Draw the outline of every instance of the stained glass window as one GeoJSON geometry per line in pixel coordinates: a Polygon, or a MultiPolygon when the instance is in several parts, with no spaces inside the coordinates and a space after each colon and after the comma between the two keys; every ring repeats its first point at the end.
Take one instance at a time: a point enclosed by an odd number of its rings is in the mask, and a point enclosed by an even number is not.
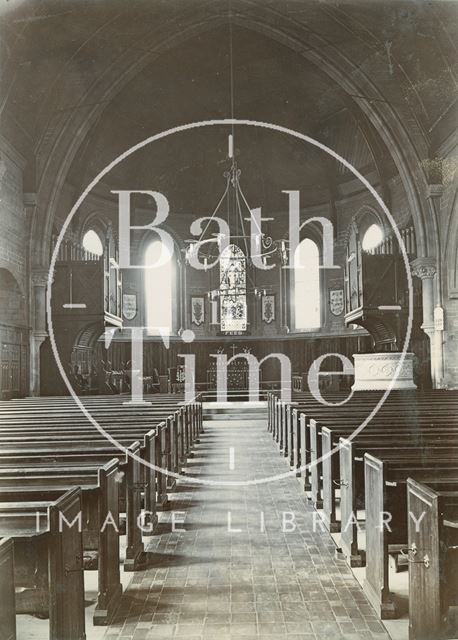
{"type": "Polygon", "coordinates": [[[220,262],[220,298],[221,332],[233,333],[244,332],[247,328],[246,272],[246,259],[242,250],[237,245],[231,244],[221,253],[220,262]]]}
{"type": "Polygon", "coordinates": [[[316,243],[306,237],[297,247],[294,258],[294,296],[295,328],[298,330],[319,328],[321,324],[321,311],[319,253],[316,243]]]}

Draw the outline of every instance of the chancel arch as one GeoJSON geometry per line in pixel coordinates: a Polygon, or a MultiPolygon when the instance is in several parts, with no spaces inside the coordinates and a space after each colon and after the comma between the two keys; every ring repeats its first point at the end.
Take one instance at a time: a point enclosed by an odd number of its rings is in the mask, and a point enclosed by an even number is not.
{"type": "MultiPolygon", "coordinates": [[[[414,136],[409,137],[401,104],[391,105],[389,114],[386,110],[382,92],[372,85],[368,87],[369,79],[358,64],[354,64],[338,49],[334,48],[332,58],[326,56],[326,40],[323,47],[303,50],[301,54],[343,87],[348,94],[356,97],[377,94],[378,98],[370,101],[357,100],[358,108],[362,109],[388,145],[395,150],[396,161],[410,199],[412,209],[419,217],[414,220],[420,245],[419,255],[427,254],[427,244],[434,238],[423,230],[429,223],[429,218],[426,214],[427,207],[423,207],[420,187],[416,185],[418,146],[421,151],[427,148],[427,141],[422,138],[417,127],[414,136]],[[409,156],[409,166],[405,164],[406,149],[409,156]]],[[[86,103],[91,105],[90,114],[70,113],[65,124],[67,137],[55,158],[61,179],[68,170],[83,136],[75,136],[74,131],[97,121],[105,104],[113,98],[123,85],[129,82],[135,74],[139,74],[146,65],[157,56],[159,51],[167,50],[176,39],[176,34],[161,33],[162,39],[154,42],[154,46],[141,56],[135,55],[135,63],[129,65],[126,57],[126,70],[120,71],[118,64],[106,69],[91,86],[91,90],[98,93],[86,98],[86,103]]],[[[290,19],[276,11],[267,10],[263,20],[255,19],[251,13],[249,3],[245,8],[242,3],[243,15],[232,16],[233,23],[265,35],[295,50],[300,49],[300,38],[290,36],[290,19]]],[[[206,4],[201,13],[197,11],[190,12],[180,27],[181,39],[199,36],[227,23],[228,18],[218,13],[209,16],[206,4]]],[[[54,193],[47,201],[51,201],[53,209],[58,206],[58,194],[54,193]]],[[[303,31],[300,22],[295,22],[295,26],[305,37],[309,30],[303,31]]],[[[45,168],[55,175],[56,164],[45,168]]],[[[45,177],[42,181],[45,190],[51,185],[45,177]]],[[[41,141],[44,146],[47,139],[44,134],[41,141]]],[[[421,181],[425,183],[424,174],[420,173],[421,181]]],[[[357,25],[354,21],[351,28],[357,30],[357,25]]],[[[333,21],[338,25],[338,18],[332,17],[333,21]]],[[[321,41],[319,35],[315,33],[314,37],[321,41]]]]}
{"type": "Polygon", "coordinates": [[[298,629],[326,635],[387,636],[394,627],[383,622],[400,615],[399,640],[447,637],[457,633],[456,538],[458,509],[458,335],[458,234],[455,119],[458,24],[449,2],[373,1],[196,0],[181,3],[110,0],[99,4],[67,0],[64,11],[56,11],[56,0],[15,0],[1,8],[0,40],[7,54],[2,69],[0,157],[0,545],[0,590],[8,638],[39,634],[54,639],[95,640],[103,623],[108,635],[158,637],[195,632],[198,637],[273,633],[282,639],[298,629]],[[225,575],[218,598],[207,598],[214,576],[225,575]],[[120,570],[136,572],[126,592],[120,570]],[[393,569],[409,564],[403,580],[393,579],[393,569]],[[85,570],[96,570],[84,593],[85,570]],[[315,599],[318,581],[327,593],[315,599]],[[391,213],[386,220],[378,193],[391,213]],[[173,593],[161,584],[167,573],[173,593]],[[252,580],[259,564],[262,580],[252,580]]]}

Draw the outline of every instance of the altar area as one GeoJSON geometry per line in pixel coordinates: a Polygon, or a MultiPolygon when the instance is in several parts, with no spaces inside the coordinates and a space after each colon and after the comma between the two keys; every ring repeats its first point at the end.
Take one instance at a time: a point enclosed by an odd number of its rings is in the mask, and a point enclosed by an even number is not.
{"type": "MultiPolygon", "coordinates": [[[[242,355],[251,353],[251,349],[246,349],[241,350],[237,345],[232,345],[229,349],[233,352],[227,356],[227,390],[240,390],[249,388],[249,369],[247,360],[242,355]],[[231,361],[235,357],[237,358],[231,361]]],[[[217,372],[216,361],[212,361],[206,372],[206,376],[207,390],[215,390],[217,387],[217,372]]],[[[262,382],[262,372],[260,369],[259,374],[259,381],[260,387],[262,382]]],[[[220,349],[218,353],[224,353],[223,349],[220,349]]]]}

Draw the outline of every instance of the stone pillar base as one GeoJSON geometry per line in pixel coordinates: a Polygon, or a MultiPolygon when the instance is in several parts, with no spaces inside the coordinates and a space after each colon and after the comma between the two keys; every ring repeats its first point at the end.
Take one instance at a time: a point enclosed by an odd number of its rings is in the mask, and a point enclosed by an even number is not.
{"type": "Polygon", "coordinates": [[[383,391],[388,389],[397,390],[401,389],[408,390],[413,390],[417,388],[413,380],[413,363],[414,353],[408,353],[406,354],[398,375],[395,381],[395,373],[402,355],[400,352],[381,352],[383,353],[354,354],[355,381],[352,387],[352,391],[367,391],[378,390],[383,391]]]}

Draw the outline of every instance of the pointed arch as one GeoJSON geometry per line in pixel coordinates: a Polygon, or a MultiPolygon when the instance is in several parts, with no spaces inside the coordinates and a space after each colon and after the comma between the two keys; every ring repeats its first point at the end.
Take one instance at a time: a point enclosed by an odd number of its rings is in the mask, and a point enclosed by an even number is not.
{"type": "MultiPolygon", "coordinates": [[[[390,150],[405,189],[412,213],[417,238],[419,255],[437,255],[437,231],[434,227],[430,213],[430,203],[425,204],[424,193],[427,183],[426,173],[420,161],[428,156],[428,142],[419,130],[415,130],[415,140],[403,123],[412,120],[402,110],[402,105],[394,105],[388,101],[360,66],[350,60],[338,49],[331,46],[319,33],[312,34],[318,46],[303,49],[303,42],[310,39],[310,30],[276,11],[266,11],[262,20],[253,16],[248,1],[242,13],[231,18],[234,23],[246,29],[261,33],[296,51],[302,50],[302,55],[335,82],[350,96],[354,96],[356,105],[378,132],[390,150]],[[372,100],[364,99],[365,94],[373,96],[372,100]],[[290,29],[293,24],[296,30],[293,36],[290,29]]],[[[85,95],[81,102],[93,105],[89,111],[78,109],[71,113],[64,125],[65,130],[60,137],[59,148],[47,162],[40,180],[40,194],[48,206],[43,211],[44,219],[34,219],[37,229],[37,237],[41,235],[41,248],[37,262],[46,264],[45,256],[49,253],[49,230],[58,205],[59,189],[83,140],[107,103],[138,73],[152,60],[174,45],[178,33],[166,30],[141,57],[135,51],[136,59],[130,62],[121,73],[117,62],[103,72],[98,82],[91,85],[91,98],[85,95]],[[46,177],[46,173],[51,175],[52,179],[46,177]]],[[[188,12],[180,25],[180,39],[189,39],[227,22],[228,16],[224,14],[209,14],[205,4],[201,9],[188,12]]]]}

